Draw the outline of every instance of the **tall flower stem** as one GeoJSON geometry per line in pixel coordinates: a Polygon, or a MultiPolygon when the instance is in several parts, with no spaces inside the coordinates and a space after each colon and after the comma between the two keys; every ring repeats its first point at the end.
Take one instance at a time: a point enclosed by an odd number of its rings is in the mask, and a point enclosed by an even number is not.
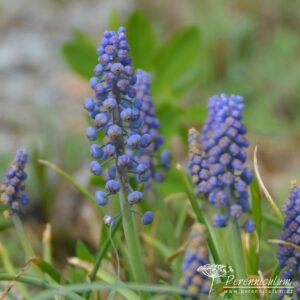
{"type": "MultiPolygon", "coordinates": [[[[243,250],[240,231],[238,225],[239,224],[235,221],[230,221],[228,225],[229,237],[229,241],[228,245],[230,245],[230,249],[229,249],[233,259],[234,265],[237,275],[237,279],[247,279],[247,273],[244,259],[243,250]]],[[[253,299],[253,294],[249,294],[246,293],[242,295],[244,300],[249,300],[253,299]]]]}
{"type": "Polygon", "coordinates": [[[193,209],[195,213],[197,219],[199,223],[206,225],[206,226],[208,230],[207,235],[207,240],[208,246],[212,256],[214,263],[219,264],[221,263],[217,250],[210,232],[209,228],[206,224],[206,221],[203,215],[197,199],[194,194],[186,176],[184,173],[180,164],[177,164],[176,168],[179,174],[181,180],[183,184],[193,209]]]}
{"type": "MultiPolygon", "coordinates": [[[[128,255],[130,260],[130,264],[134,278],[135,282],[146,283],[146,275],[143,262],[140,243],[136,227],[133,218],[130,205],[127,201],[128,191],[128,179],[127,170],[124,168],[117,167],[118,179],[119,179],[120,187],[119,197],[120,201],[120,208],[121,208],[123,228],[128,250],[128,255]]],[[[118,146],[116,152],[116,164],[117,166],[118,157],[125,153],[123,137],[118,140],[118,146]]],[[[119,107],[116,107],[113,115],[115,123],[122,128],[122,121],[120,117],[120,112],[119,107]]],[[[121,96],[115,85],[113,88],[113,93],[119,105],[121,100],[121,96]]],[[[146,295],[143,295],[143,299],[147,299],[146,295]]]]}
{"type": "MultiPolygon", "coordinates": [[[[127,202],[127,196],[126,187],[121,179],[120,181],[121,189],[119,194],[120,200],[120,204],[122,211],[123,228],[128,250],[129,263],[131,267],[135,282],[143,283],[147,283],[146,276],[142,256],[141,248],[137,231],[130,208],[127,202]]],[[[146,300],[148,297],[144,291],[141,295],[141,298],[146,300]]]]}
{"type": "Polygon", "coordinates": [[[126,203],[127,197],[126,189],[124,185],[121,180],[121,190],[119,194],[120,198],[120,203],[122,211],[123,227],[125,237],[127,244],[128,250],[128,254],[130,261],[130,263],[134,277],[135,282],[146,282],[146,275],[145,271],[141,252],[141,248],[138,235],[131,211],[130,206],[126,203]]]}

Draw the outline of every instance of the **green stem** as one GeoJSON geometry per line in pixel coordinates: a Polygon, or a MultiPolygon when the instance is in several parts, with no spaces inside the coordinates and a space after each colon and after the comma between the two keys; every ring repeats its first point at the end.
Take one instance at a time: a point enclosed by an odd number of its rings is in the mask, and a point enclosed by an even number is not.
{"type": "Polygon", "coordinates": [[[27,237],[27,235],[24,229],[20,219],[17,215],[13,215],[13,220],[15,227],[17,235],[21,243],[27,258],[34,257],[35,255],[34,251],[27,237]]]}
{"type": "Polygon", "coordinates": [[[135,225],[132,217],[132,213],[129,206],[127,202],[127,197],[126,188],[122,179],[120,179],[121,189],[119,194],[120,198],[120,203],[122,211],[123,228],[125,237],[127,244],[128,250],[128,254],[133,275],[136,282],[145,283],[146,281],[146,274],[144,268],[139,239],[135,225]]]}
{"type": "MultiPolygon", "coordinates": [[[[104,242],[101,246],[97,254],[93,268],[89,276],[90,281],[94,281],[96,277],[97,272],[106,253],[111,245],[111,242],[109,237],[108,235],[106,239],[104,242]]],[[[122,222],[121,218],[117,220],[116,224],[112,229],[111,234],[112,239],[120,226],[122,222]]]]}
{"type": "MultiPolygon", "coordinates": [[[[14,226],[15,224],[16,233],[24,251],[26,256],[29,259],[36,256],[32,246],[26,232],[20,219],[17,215],[15,215],[11,218],[13,219],[14,226]]],[[[36,275],[43,276],[43,274],[38,267],[34,266],[33,267],[33,271],[34,271],[36,275]]]]}
{"type": "MultiPolygon", "coordinates": [[[[118,167],[118,157],[125,154],[125,145],[123,137],[118,137],[115,144],[119,146],[116,149],[116,157],[117,175],[119,183],[121,188],[119,194],[121,212],[122,214],[123,228],[128,250],[128,255],[130,260],[130,264],[134,278],[135,282],[146,283],[146,273],[145,273],[143,261],[141,253],[141,248],[139,238],[132,215],[131,208],[127,201],[128,191],[128,179],[127,168],[122,167],[118,167]]],[[[113,112],[114,123],[123,128],[122,121],[120,115],[120,107],[117,105],[113,112]]],[[[115,83],[113,84],[112,91],[119,105],[121,100],[121,95],[115,83]]],[[[147,299],[147,295],[143,295],[143,299],[147,299]]]]}
{"type": "Polygon", "coordinates": [[[283,222],[282,222],[277,218],[273,216],[268,214],[264,214],[263,216],[262,214],[262,220],[264,220],[264,221],[273,225],[276,226],[276,227],[281,229],[283,224],[283,222]]]}
{"type": "MultiPolygon", "coordinates": [[[[237,275],[237,279],[247,279],[247,272],[246,270],[242,244],[240,232],[239,227],[237,222],[231,221],[230,221],[228,225],[229,235],[229,241],[228,245],[229,245],[231,251],[230,252],[232,256],[234,265],[237,275]]],[[[244,295],[243,293],[243,300],[253,300],[252,295],[253,294],[249,294],[245,293],[244,295]]]]}
{"type": "MultiPolygon", "coordinates": [[[[64,287],[62,286],[57,284],[53,284],[46,281],[42,279],[36,278],[28,275],[24,275],[17,277],[15,275],[7,274],[1,274],[0,272],[0,281],[14,281],[23,283],[35,286],[40,288],[43,290],[48,290],[46,289],[54,290],[52,289],[60,291],[59,290],[64,287]]],[[[85,299],[71,291],[67,291],[66,296],[70,296],[70,299],[75,300],[83,300],[85,299]]]]}
{"type": "MultiPolygon", "coordinates": [[[[12,263],[9,255],[4,247],[0,241],[0,252],[3,265],[6,271],[11,274],[15,274],[16,272],[12,263]]],[[[25,299],[30,299],[30,295],[28,291],[24,285],[19,283],[18,282],[17,287],[20,293],[24,298],[25,299]]]]}
{"type": "Polygon", "coordinates": [[[46,165],[50,167],[57,173],[63,177],[76,189],[92,202],[96,205],[96,206],[101,212],[104,216],[104,209],[98,205],[93,195],[90,193],[83,187],[70,175],[64,171],[56,165],[46,160],[38,160],[38,162],[44,165],[46,165]]]}
{"type": "Polygon", "coordinates": [[[180,178],[183,184],[194,211],[196,215],[197,220],[201,223],[205,225],[207,229],[207,243],[213,259],[215,264],[220,264],[221,262],[215,245],[210,232],[209,228],[206,223],[206,221],[199,206],[198,201],[196,197],[191,188],[187,178],[184,173],[181,166],[178,163],[177,168],[177,170],[180,176],[180,178]]]}

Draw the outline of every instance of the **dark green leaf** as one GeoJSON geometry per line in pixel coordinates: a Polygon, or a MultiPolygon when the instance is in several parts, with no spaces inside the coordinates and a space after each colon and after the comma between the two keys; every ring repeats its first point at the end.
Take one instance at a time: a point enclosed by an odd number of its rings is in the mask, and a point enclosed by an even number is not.
{"type": "Polygon", "coordinates": [[[82,241],[78,240],[76,246],[76,256],[81,259],[86,261],[93,262],[94,260],[94,258],[90,251],[87,247],[82,241]]]}
{"type": "Polygon", "coordinates": [[[63,278],[62,277],[60,272],[53,267],[53,266],[42,259],[37,257],[32,259],[32,262],[40,268],[43,272],[47,274],[57,282],[57,283],[61,283],[63,278]]]}
{"type": "Polygon", "coordinates": [[[96,50],[97,46],[93,39],[83,32],[78,31],[74,31],[72,40],[64,44],[62,48],[63,55],[66,60],[73,70],[85,78],[89,79],[93,74],[93,70],[97,62],[97,57],[96,50]]]}
{"type": "Polygon", "coordinates": [[[153,86],[156,93],[162,91],[167,92],[171,90],[174,85],[184,79],[182,79],[199,60],[200,46],[200,34],[197,28],[193,27],[189,27],[175,33],[172,38],[163,45],[155,57],[155,78],[153,86]]]}
{"type": "Polygon", "coordinates": [[[87,276],[87,271],[79,267],[74,267],[68,266],[67,271],[68,276],[69,280],[73,283],[77,283],[84,282],[86,280],[87,276]]]}
{"type": "Polygon", "coordinates": [[[131,16],[128,22],[127,27],[127,31],[128,41],[131,48],[130,54],[132,58],[133,64],[135,68],[141,68],[147,70],[149,69],[152,61],[156,45],[155,40],[154,34],[150,20],[146,16],[140,12],[136,10],[131,16]]]}
{"type": "Polygon", "coordinates": [[[157,114],[161,124],[160,129],[161,134],[167,139],[176,133],[179,127],[180,123],[179,123],[181,111],[180,110],[176,105],[171,104],[171,100],[169,103],[165,102],[164,103],[157,106],[157,114]]]}
{"type": "Polygon", "coordinates": [[[250,187],[251,192],[252,206],[252,216],[254,221],[256,225],[256,230],[259,236],[261,235],[261,198],[259,186],[256,177],[250,187]]]}

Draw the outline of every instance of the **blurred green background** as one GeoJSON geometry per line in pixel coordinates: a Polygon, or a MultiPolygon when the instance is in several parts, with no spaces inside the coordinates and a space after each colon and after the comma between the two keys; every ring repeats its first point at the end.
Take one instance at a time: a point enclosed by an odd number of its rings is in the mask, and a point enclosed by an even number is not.
{"type": "MultiPolygon", "coordinates": [[[[0,3],[0,30],[1,34],[0,63],[1,110],[0,115],[0,175],[2,176],[17,147],[27,147],[31,154],[29,193],[32,200],[25,217],[29,224],[34,224],[39,236],[42,230],[39,226],[50,221],[57,230],[55,242],[68,250],[75,238],[82,238],[96,247],[99,231],[92,224],[99,221],[88,203],[58,176],[36,162],[38,158],[47,159],[57,164],[87,187],[91,182],[88,170],[89,144],[84,133],[87,120],[82,105],[83,99],[92,94],[87,81],[97,61],[96,46],[104,30],[126,25],[134,66],[152,72],[153,97],[161,123],[161,130],[172,153],[175,161],[185,162],[187,158],[187,130],[192,126],[200,128],[206,116],[206,101],[212,95],[223,92],[243,95],[246,99],[245,121],[252,144],[249,154],[251,165],[253,148],[258,145],[259,161],[263,177],[274,198],[281,205],[286,197],[291,179],[300,179],[299,139],[300,120],[298,116],[300,112],[300,9],[297,1],[190,0],[117,1],[25,0],[15,1],[5,0],[0,3]]],[[[164,195],[181,191],[176,173],[173,169],[161,189],[164,195]]]]}

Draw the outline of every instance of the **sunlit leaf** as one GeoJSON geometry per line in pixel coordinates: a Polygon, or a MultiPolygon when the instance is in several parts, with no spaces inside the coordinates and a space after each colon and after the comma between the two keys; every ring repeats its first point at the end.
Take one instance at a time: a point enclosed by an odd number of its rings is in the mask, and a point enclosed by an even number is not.
{"type": "Polygon", "coordinates": [[[154,34],[150,20],[142,13],[136,10],[131,16],[127,24],[127,31],[128,41],[131,48],[130,55],[131,55],[133,64],[135,68],[140,68],[148,70],[153,59],[153,56],[156,45],[154,34]]]}
{"type": "Polygon", "coordinates": [[[86,261],[92,262],[94,261],[94,257],[93,256],[85,244],[80,240],[78,240],[76,246],[76,256],[86,261]]]}
{"type": "Polygon", "coordinates": [[[159,49],[155,58],[155,79],[153,85],[153,91],[156,93],[171,90],[174,85],[181,80],[192,67],[198,62],[200,50],[200,33],[196,27],[189,27],[177,32],[159,49]]]}
{"type": "Polygon", "coordinates": [[[97,62],[97,57],[96,50],[97,46],[93,39],[83,32],[77,31],[73,31],[73,37],[70,41],[65,43],[62,48],[63,55],[65,59],[74,71],[85,78],[89,79],[93,74],[93,70],[97,62]]]}

